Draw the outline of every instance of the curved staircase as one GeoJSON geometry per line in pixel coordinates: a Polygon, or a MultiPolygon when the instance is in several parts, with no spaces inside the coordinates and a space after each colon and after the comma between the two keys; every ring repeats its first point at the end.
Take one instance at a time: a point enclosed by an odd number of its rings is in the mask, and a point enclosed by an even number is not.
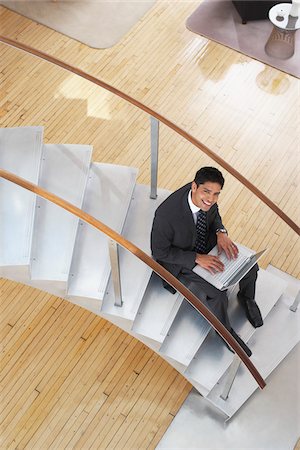
{"type": "MultiPolygon", "coordinates": [[[[187,378],[204,397],[228,418],[233,416],[257,388],[255,381],[245,367],[240,365],[228,396],[223,394],[236,361],[235,357],[224,345],[206,320],[178,293],[173,295],[164,289],[158,276],[145,264],[120,246],[118,253],[119,271],[121,291],[117,300],[111,269],[111,257],[115,249],[112,240],[65,210],[4,179],[0,179],[0,276],[36,287],[61,297],[107,319],[137,338],[158,353],[187,378]]],[[[70,202],[109,226],[150,255],[150,232],[155,209],[170,193],[160,189],[156,200],[149,199],[149,187],[136,184],[137,170],[129,167],[91,162],[92,146],[69,144],[43,144],[43,127],[25,127],[0,129],[0,167],[44,188],[70,202]]],[[[229,292],[230,316],[233,327],[254,352],[251,359],[264,378],[268,376],[300,340],[299,310],[291,311],[290,307],[299,299],[300,281],[270,266],[265,270],[260,270],[257,285],[257,302],[261,309],[265,322],[263,327],[255,330],[246,319],[236,300],[236,288],[229,292]]]]}

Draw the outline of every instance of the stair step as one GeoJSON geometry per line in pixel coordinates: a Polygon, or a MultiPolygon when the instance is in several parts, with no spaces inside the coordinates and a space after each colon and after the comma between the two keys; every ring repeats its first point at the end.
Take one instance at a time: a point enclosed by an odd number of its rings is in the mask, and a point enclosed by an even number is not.
{"type": "MultiPolygon", "coordinates": [[[[132,321],[134,320],[148,284],[152,271],[149,267],[128,251],[119,247],[119,254],[120,274],[123,304],[122,307],[114,306],[114,295],[111,283],[109,285],[102,304],[101,313],[108,314],[132,321]]],[[[149,197],[150,193],[149,186],[141,185],[136,185],[122,234],[127,239],[132,242],[149,255],[151,254],[150,243],[150,235],[155,211],[159,205],[171,193],[166,190],[159,189],[157,199],[154,200],[149,197]]]]}
{"type": "MultiPolygon", "coordinates": [[[[0,189],[1,197],[0,214],[1,218],[0,223],[0,263],[2,276],[9,276],[10,268],[13,276],[13,266],[26,266],[27,272],[29,267],[33,225],[36,199],[36,195],[4,179],[0,179],[0,189]]],[[[40,161],[42,149],[43,127],[23,127],[21,128],[10,128],[0,129],[0,167],[9,171],[31,182],[37,184],[39,175],[40,161]]]]}
{"type": "MultiPolygon", "coordinates": [[[[198,388],[202,395],[207,395],[230,365],[233,359],[233,353],[228,350],[214,330],[211,330],[207,338],[195,356],[185,373],[189,378],[197,382],[198,388]]],[[[262,269],[259,270],[256,288],[256,301],[260,308],[262,316],[265,319],[286,288],[286,282],[262,269]]],[[[236,287],[231,293],[229,297],[229,305],[228,312],[232,326],[245,342],[248,342],[250,338],[256,331],[246,318],[244,312],[236,300],[236,293],[239,287],[236,287]]]]}
{"type": "MultiPolygon", "coordinates": [[[[256,330],[254,336],[250,339],[249,344],[253,352],[251,359],[263,377],[267,378],[270,373],[276,368],[285,357],[300,341],[300,331],[299,322],[300,314],[299,310],[295,313],[288,309],[293,302],[293,298],[283,295],[272,309],[265,322],[264,326],[256,330]]],[[[226,379],[227,371],[206,398],[224,412],[228,417],[232,417],[235,413],[253,393],[258,387],[254,379],[244,365],[241,365],[238,372],[227,400],[222,400],[220,396],[226,379]]],[[[260,394],[264,396],[264,391],[260,394]]]]}
{"type": "MultiPolygon", "coordinates": [[[[37,198],[36,213],[34,224],[34,233],[32,247],[31,280],[67,282],[78,224],[78,218],[56,205],[42,198],[37,198]]],[[[59,144],[46,144],[43,148],[39,185],[43,188],[59,196],[78,207],[81,208],[87,180],[92,151],[92,147],[87,145],[59,144]]]]}
{"type": "MultiPolygon", "coordinates": [[[[259,306],[263,318],[266,318],[268,314],[281,295],[286,290],[287,283],[283,280],[276,276],[275,276],[263,269],[259,269],[256,287],[256,293],[255,297],[256,301],[259,306]]],[[[255,329],[246,318],[245,313],[238,303],[236,298],[236,294],[238,290],[238,286],[237,285],[231,295],[233,300],[230,304],[229,309],[230,320],[235,331],[247,342],[255,331],[255,329]]]]}
{"type": "Polygon", "coordinates": [[[290,275],[271,265],[268,265],[266,271],[272,273],[272,274],[281,278],[286,281],[287,285],[285,292],[288,296],[295,297],[297,296],[300,290],[300,280],[290,275]]]}
{"type": "MultiPolygon", "coordinates": [[[[122,230],[132,195],[137,175],[137,169],[109,164],[93,163],[91,166],[89,178],[83,204],[83,210],[113,229],[120,233],[122,230]]],[[[76,297],[91,298],[102,300],[104,296],[110,273],[110,264],[108,244],[108,238],[102,233],[90,225],[80,221],[70,272],[68,291],[68,298],[76,297]]]]}
{"type": "Polygon", "coordinates": [[[183,297],[177,293],[173,294],[163,288],[162,281],[156,274],[152,274],[151,278],[142,301],[132,328],[134,332],[140,335],[148,337],[158,342],[162,343],[165,338],[170,327],[180,307],[183,297]]]}
{"type": "Polygon", "coordinates": [[[207,321],[185,300],[181,304],[177,314],[160,349],[160,353],[168,357],[173,359],[186,366],[188,366],[192,360],[195,354],[205,339],[211,327],[207,321]]]}

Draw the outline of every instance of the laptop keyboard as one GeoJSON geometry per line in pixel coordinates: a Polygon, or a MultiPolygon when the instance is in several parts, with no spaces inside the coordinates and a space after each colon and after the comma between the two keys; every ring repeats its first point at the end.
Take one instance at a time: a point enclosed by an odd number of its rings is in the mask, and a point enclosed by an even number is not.
{"type": "Polygon", "coordinates": [[[249,257],[241,254],[239,254],[237,258],[229,260],[224,252],[223,251],[219,257],[219,258],[224,265],[225,268],[223,272],[219,272],[214,275],[214,279],[221,283],[221,284],[225,285],[226,281],[228,283],[231,277],[249,260],[249,257]]]}

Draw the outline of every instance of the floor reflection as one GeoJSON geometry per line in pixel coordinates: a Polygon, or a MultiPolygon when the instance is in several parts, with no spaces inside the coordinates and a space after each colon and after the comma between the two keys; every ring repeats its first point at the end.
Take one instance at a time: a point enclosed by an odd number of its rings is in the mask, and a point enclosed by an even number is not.
{"type": "Polygon", "coordinates": [[[290,84],[288,77],[285,73],[280,72],[276,73],[273,68],[269,67],[270,66],[265,66],[264,70],[258,74],[256,78],[256,82],[259,88],[266,92],[270,94],[277,95],[281,95],[285,93],[288,89],[290,84]]]}

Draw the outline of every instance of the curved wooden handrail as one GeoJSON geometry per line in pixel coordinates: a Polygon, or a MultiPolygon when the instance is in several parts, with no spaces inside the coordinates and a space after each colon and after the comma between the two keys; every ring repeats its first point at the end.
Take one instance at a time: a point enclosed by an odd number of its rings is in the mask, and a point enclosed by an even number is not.
{"type": "Polygon", "coordinates": [[[186,298],[189,303],[197,310],[226,341],[233,349],[237,354],[253,376],[261,389],[265,387],[266,383],[256,368],[243,350],[225,327],[203,303],[176,278],[148,255],[132,243],[124,238],[116,232],[95,218],[74,205],[30,182],[14,174],[0,168],[0,177],[20,186],[61,207],[87,223],[93,226],[115,241],[124,248],[130,252],[146,264],[158,275],[171,285],[186,298]]]}
{"type": "Polygon", "coordinates": [[[176,132],[202,151],[239,181],[253,193],[264,203],[269,207],[300,236],[300,227],[288,216],[273,202],[255,186],[235,169],[223,159],[198,140],[182,129],[177,125],[171,121],[147,106],[132,97],[103,81],[67,63],[44,52],[38,50],[32,47],[4,36],[0,35],[0,42],[1,42],[19,49],[45,60],[79,76],[109,91],[137,107],[160,121],[176,132]]]}

